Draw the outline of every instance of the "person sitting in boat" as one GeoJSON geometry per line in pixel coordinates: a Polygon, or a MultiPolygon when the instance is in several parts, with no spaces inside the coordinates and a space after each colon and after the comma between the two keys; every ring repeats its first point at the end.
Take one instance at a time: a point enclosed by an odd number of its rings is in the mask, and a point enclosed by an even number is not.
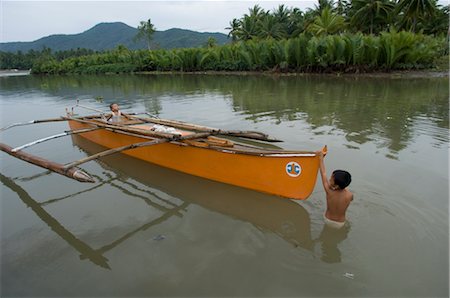
{"type": "Polygon", "coordinates": [[[324,217],[325,222],[328,226],[336,228],[342,228],[346,222],[346,211],[353,200],[353,194],[346,188],[351,182],[351,175],[347,171],[339,170],[334,171],[330,179],[328,181],[323,158],[323,154],[322,150],[317,152],[320,162],[320,172],[323,186],[326,192],[327,208],[324,217]]]}
{"type": "Polygon", "coordinates": [[[128,118],[126,114],[124,114],[121,112],[117,103],[112,103],[110,106],[111,114],[106,117],[107,122],[115,123],[120,122],[124,120],[124,116],[126,118],[128,118]]]}

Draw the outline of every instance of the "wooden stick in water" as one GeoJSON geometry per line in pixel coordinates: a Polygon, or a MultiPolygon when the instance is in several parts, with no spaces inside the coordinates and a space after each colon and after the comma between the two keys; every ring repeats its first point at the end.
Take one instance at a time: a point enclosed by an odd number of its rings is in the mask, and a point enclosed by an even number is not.
{"type": "Polygon", "coordinates": [[[21,151],[15,152],[12,151],[13,148],[5,144],[0,143],[0,150],[1,150],[15,157],[28,162],[35,165],[42,167],[57,173],[82,182],[95,182],[93,178],[89,175],[80,169],[74,167],[69,169],[65,169],[64,165],[44,159],[40,157],[21,151]]]}
{"type": "Polygon", "coordinates": [[[176,140],[177,141],[202,138],[209,136],[212,133],[198,133],[181,137],[173,138],[162,138],[150,141],[143,142],[139,143],[135,143],[103,151],[93,155],[78,160],[67,164],[64,167],[65,170],[68,170],[74,167],[98,158],[106,156],[141,147],[147,147],[176,140]]]}

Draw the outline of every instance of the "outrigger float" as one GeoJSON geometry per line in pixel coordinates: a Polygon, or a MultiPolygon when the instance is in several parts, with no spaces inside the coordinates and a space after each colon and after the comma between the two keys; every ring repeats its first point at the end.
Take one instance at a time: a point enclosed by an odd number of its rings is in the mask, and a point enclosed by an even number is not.
{"type": "MultiPolygon", "coordinates": [[[[172,120],[166,120],[153,117],[141,117],[134,113],[126,114],[128,118],[116,123],[106,122],[103,113],[80,117],[73,112],[75,107],[92,109],[78,104],[71,109],[66,111],[66,115],[58,118],[46,119],[13,124],[0,129],[0,132],[19,126],[60,121],[68,121],[70,130],[44,138],[13,148],[8,145],[0,143],[0,150],[20,159],[81,182],[96,182],[90,175],[78,167],[82,164],[112,154],[123,153],[141,160],[189,174],[216,181],[292,199],[306,199],[312,192],[316,182],[319,165],[319,156],[313,151],[290,151],[278,149],[268,149],[218,137],[223,136],[233,137],[238,140],[242,138],[266,142],[281,142],[263,133],[255,131],[245,131],[225,130],[172,120]],[[60,164],[22,151],[39,143],[70,135],[78,135],[109,149],[66,164],[60,164]],[[155,127],[169,129],[155,129],[155,127]]],[[[326,146],[321,150],[326,154],[326,146]]]]}

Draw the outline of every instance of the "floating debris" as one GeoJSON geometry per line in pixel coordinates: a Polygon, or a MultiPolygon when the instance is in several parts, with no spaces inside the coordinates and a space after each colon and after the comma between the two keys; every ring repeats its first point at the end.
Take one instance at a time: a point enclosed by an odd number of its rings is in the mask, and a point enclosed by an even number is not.
{"type": "Polygon", "coordinates": [[[345,273],[343,276],[350,279],[354,279],[354,274],[350,273],[345,273]]]}
{"type": "Polygon", "coordinates": [[[166,237],[163,235],[160,234],[156,236],[151,239],[155,241],[160,241],[165,239],[166,237]]]}

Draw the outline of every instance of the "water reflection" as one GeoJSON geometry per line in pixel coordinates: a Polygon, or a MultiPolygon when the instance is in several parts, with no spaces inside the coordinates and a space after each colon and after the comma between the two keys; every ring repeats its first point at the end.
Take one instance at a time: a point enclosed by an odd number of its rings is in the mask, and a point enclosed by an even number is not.
{"type": "Polygon", "coordinates": [[[43,221],[56,233],[83,256],[85,256],[93,263],[104,268],[110,269],[108,263],[108,259],[74,235],[63,226],[53,217],[35,200],[21,187],[12,180],[0,173],[0,181],[7,187],[14,191],[23,202],[34,211],[37,216],[43,221]]]}
{"type": "MultiPolygon", "coordinates": [[[[140,197],[146,201],[150,206],[163,211],[163,215],[129,232],[110,243],[96,249],[80,239],[67,229],[49,213],[42,207],[59,201],[74,197],[84,192],[89,192],[106,184],[117,188],[112,182],[118,178],[113,178],[101,181],[98,185],[83,191],[59,198],[52,199],[42,202],[38,202],[34,199],[20,186],[11,179],[5,176],[0,173],[0,181],[7,187],[14,191],[25,204],[34,211],[37,216],[43,221],[59,236],[63,239],[71,246],[81,254],[80,257],[81,260],[87,259],[96,265],[107,269],[111,269],[107,258],[103,255],[122,243],[137,233],[146,230],[151,227],[159,224],[173,216],[182,216],[181,211],[185,211],[189,203],[184,203],[176,205],[170,202],[171,208],[167,208],[162,205],[155,202],[148,198],[133,194],[134,197],[140,197]]],[[[148,193],[153,197],[159,198],[153,193],[148,193]]],[[[161,198],[162,202],[166,200],[161,198]]],[[[98,175],[96,178],[99,179],[98,175]]]]}
{"type": "Polygon", "coordinates": [[[342,241],[346,239],[350,230],[350,226],[347,225],[340,229],[332,228],[325,224],[321,233],[319,237],[316,241],[321,244],[321,254],[322,252],[321,260],[327,263],[341,263],[341,253],[338,246],[342,241]]]}
{"type": "Polygon", "coordinates": [[[292,77],[207,75],[112,75],[110,76],[45,76],[11,77],[1,78],[2,93],[40,91],[65,99],[104,97],[106,105],[114,101],[120,101],[124,109],[140,102],[149,113],[160,115],[165,102],[191,99],[206,101],[210,98],[219,96],[226,101],[230,101],[233,111],[249,120],[257,122],[273,119],[279,123],[299,120],[308,123],[312,132],[318,135],[326,133],[333,134],[342,132],[352,149],[369,142],[373,143],[379,148],[388,148],[394,155],[409,145],[417,135],[424,132],[433,138],[437,147],[448,143],[449,113],[448,99],[449,95],[447,78],[420,79],[345,78],[316,76],[292,77]],[[330,131],[324,132],[323,127],[333,127],[330,131]]]}
{"type": "Polygon", "coordinates": [[[448,129],[448,99],[449,95],[447,80],[431,80],[422,79],[408,80],[376,79],[378,80],[322,77],[310,77],[308,78],[290,78],[275,80],[266,79],[264,88],[258,83],[251,81],[244,81],[233,90],[233,105],[235,109],[246,114],[248,118],[255,121],[264,120],[268,117],[283,121],[304,120],[310,124],[314,133],[321,134],[320,127],[331,127],[343,131],[347,141],[362,144],[369,142],[376,143],[378,147],[387,147],[393,152],[397,152],[405,148],[414,137],[417,129],[416,125],[420,120],[427,119],[431,129],[437,128],[432,134],[441,135],[439,128],[448,129]]]}

